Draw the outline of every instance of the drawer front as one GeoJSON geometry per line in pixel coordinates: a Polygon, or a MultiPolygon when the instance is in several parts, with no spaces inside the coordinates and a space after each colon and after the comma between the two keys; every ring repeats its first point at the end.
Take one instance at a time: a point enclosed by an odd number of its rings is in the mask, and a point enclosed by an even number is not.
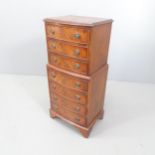
{"type": "Polygon", "coordinates": [[[60,96],[53,92],[52,91],[51,97],[52,95],[52,103],[54,104],[55,108],[65,108],[75,113],[82,115],[86,115],[86,107],[83,105],[79,104],[75,102],[72,102],[66,99],[65,98],[60,96]]]}
{"type": "Polygon", "coordinates": [[[59,84],[57,84],[53,82],[51,82],[50,85],[50,87],[53,93],[55,92],[61,95],[74,101],[82,104],[86,104],[87,102],[87,95],[86,93],[82,93],[78,91],[72,90],[68,88],[68,89],[59,84]]]}
{"type": "Polygon", "coordinates": [[[50,81],[52,80],[68,88],[73,88],[77,90],[87,91],[88,89],[88,82],[87,80],[83,80],[79,78],[74,77],[67,74],[62,73],[53,69],[49,67],[47,68],[48,70],[48,77],[50,81]]]}
{"type": "Polygon", "coordinates": [[[57,67],[70,71],[82,74],[87,75],[88,69],[88,64],[86,63],[80,62],[82,61],[75,60],[71,58],[59,56],[55,54],[51,53],[49,53],[49,63],[57,67]]]}
{"type": "Polygon", "coordinates": [[[53,38],[66,41],[78,43],[87,44],[89,41],[89,30],[87,29],[82,28],[78,27],[74,27],[68,26],[69,27],[64,26],[60,26],[48,24],[46,26],[47,37],[53,38]]]}
{"type": "Polygon", "coordinates": [[[87,52],[87,48],[80,47],[67,44],[63,42],[54,40],[55,39],[48,39],[47,44],[48,44],[48,48],[50,52],[55,52],[55,53],[64,55],[69,56],[75,58],[87,60],[88,58],[87,52]]]}
{"type": "Polygon", "coordinates": [[[67,109],[60,107],[60,108],[54,104],[52,104],[52,109],[58,113],[65,118],[71,121],[80,125],[81,125],[85,126],[86,124],[86,119],[84,117],[80,116],[77,114],[72,112],[67,109]]]}

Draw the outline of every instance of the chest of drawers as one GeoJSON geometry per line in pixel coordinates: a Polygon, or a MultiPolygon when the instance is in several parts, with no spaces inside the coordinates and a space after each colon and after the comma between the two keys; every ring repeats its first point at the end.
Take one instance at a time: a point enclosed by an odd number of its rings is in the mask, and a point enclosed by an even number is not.
{"type": "Polygon", "coordinates": [[[110,19],[105,19],[89,17],[71,16],[63,16],[65,17],[49,18],[45,19],[45,26],[47,42],[48,56],[48,62],[47,67],[49,90],[51,106],[50,107],[50,114],[52,118],[58,117],[71,124],[78,128],[84,137],[88,137],[91,129],[95,123],[97,119],[102,119],[104,111],[104,100],[108,67],[107,61],[109,44],[111,30],[112,20],[110,19]]]}

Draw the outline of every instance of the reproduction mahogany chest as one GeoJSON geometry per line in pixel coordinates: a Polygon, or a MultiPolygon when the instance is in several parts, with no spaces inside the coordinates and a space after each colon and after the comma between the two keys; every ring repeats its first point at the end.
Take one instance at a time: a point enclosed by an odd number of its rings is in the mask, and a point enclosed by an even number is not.
{"type": "Polygon", "coordinates": [[[48,62],[47,67],[49,90],[51,104],[50,110],[50,114],[52,118],[58,117],[73,125],[78,128],[84,137],[88,137],[91,129],[97,119],[102,119],[104,111],[104,101],[106,82],[108,67],[107,60],[109,44],[111,30],[112,20],[110,19],[106,19],[90,17],[70,16],[62,16],[64,17],[50,18],[45,19],[45,26],[47,42],[48,56],[48,62]]]}

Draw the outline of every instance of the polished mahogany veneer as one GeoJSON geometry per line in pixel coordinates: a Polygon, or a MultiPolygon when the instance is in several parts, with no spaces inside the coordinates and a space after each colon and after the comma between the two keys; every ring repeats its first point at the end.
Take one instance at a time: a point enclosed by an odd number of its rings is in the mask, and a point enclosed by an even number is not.
{"type": "Polygon", "coordinates": [[[107,60],[111,29],[112,21],[111,19],[96,18],[92,17],[70,16],[64,16],[62,17],[57,17],[49,18],[45,19],[45,26],[47,42],[48,54],[48,63],[47,67],[49,90],[51,105],[50,110],[50,114],[52,118],[58,117],[73,125],[78,128],[84,137],[88,137],[91,129],[95,123],[97,119],[102,119],[104,111],[104,100],[108,67],[107,60]]]}

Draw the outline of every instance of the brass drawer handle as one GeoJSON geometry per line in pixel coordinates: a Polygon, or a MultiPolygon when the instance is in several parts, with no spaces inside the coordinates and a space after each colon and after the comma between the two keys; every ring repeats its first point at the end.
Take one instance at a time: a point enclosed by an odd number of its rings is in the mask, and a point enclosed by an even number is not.
{"type": "Polygon", "coordinates": [[[80,68],[80,64],[76,63],[75,66],[76,69],[79,69],[80,68]]]}
{"type": "Polygon", "coordinates": [[[80,107],[76,106],[78,107],[75,107],[75,109],[76,111],[80,111],[80,107]]]}
{"type": "Polygon", "coordinates": [[[55,32],[52,28],[50,31],[52,34],[53,35],[55,35],[55,32]]]}
{"type": "Polygon", "coordinates": [[[54,100],[57,101],[58,99],[58,97],[54,96],[54,100]]]}
{"type": "Polygon", "coordinates": [[[75,95],[75,98],[78,100],[82,99],[81,98],[81,96],[79,95],[75,95]]]}
{"type": "Polygon", "coordinates": [[[78,82],[76,82],[75,85],[75,87],[80,88],[81,84],[78,82]]]}
{"type": "Polygon", "coordinates": [[[75,33],[77,34],[73,34],[73,37],[77,39],[79,39],[81,37],[79,33],[75,33]]]}
{"type": "Polygon", "coordinates": [[[74,55],[78,56],[80,54],[80,50],[79,49],[75,49],[74,51],[74,55]]]}
{"type": "Polygon", "coordinates": [[[58,59],[56,58],[54,58],[54,63],[57,63],[58,61],[58,59]]]}
{"type": "Polygon", "coordinates": [[[52,44],[52,48],[56,49],[56,44],[52,44]]]}
{"type": "Polygon", "coordinates": [[[56,78],[56,75],[53,71],[52,76],[54,78],[56,78]]]}

